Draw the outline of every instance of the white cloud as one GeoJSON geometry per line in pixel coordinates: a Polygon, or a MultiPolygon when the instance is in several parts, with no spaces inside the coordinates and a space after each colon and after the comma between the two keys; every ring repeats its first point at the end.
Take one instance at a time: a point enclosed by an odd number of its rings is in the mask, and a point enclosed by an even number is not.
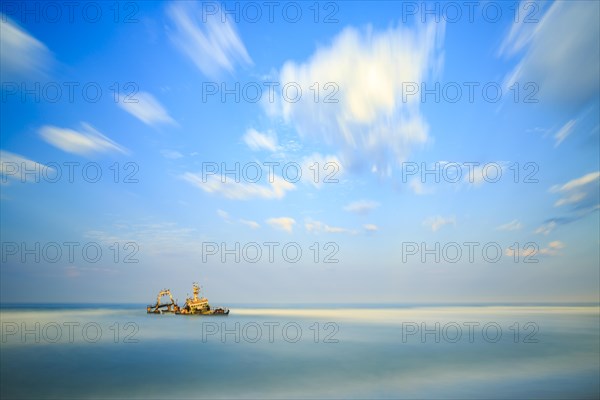
{"type": "Polygon", "coordinates": [[[540,249],[540,254],[553,256],[556,255],[560,254],[560,250],[564,248],[565,246],[562,242],[558,241],[553,241],[549,243],[547,247],[540,249]]]}
{"type": "MultiPolygon", "coordinates": [[[[231,224],[234,221],[229,213],[223,210],[219,209],[217,209],[217,215],[227,223],[231,224]]],[[[240,223],[249,227],[252,229],[256,229],[260,228],[260,224],[256,222],[251,220],[239,219],[240,223]]]]}
{"type": "Polygon", "coordinates": [[[380,204],[374,201],[364,200],[360,200],[351,203],[345,206],[344,205],[344,210],[350,212],[358,214],[366,215],[367,214],[376,208],[380,206],[380,204]]]}
{"type": "Polygon", "coordinates": [[[93,127],[86,123],[81,123],[82,128],[80,131],[52,126],[44,126],[39,129],[40,136],[48,143],[66,152],[86,156],[98,153],[110,153],[115,152],[125,154],[129,153],[126,149],[98,131],[93,127]]]}
{"type": "Polygon", "coordinates": [[[556,133],[554,137],[555,141],[555,147],[558,147],[566,138],[568,136],[572,133],[574,127],[576,122],[576,120],[570,120],[556,133]]]}
{"type": "Polygon", "coordinates": [[[505,249],[505,255],[509,257],[531,257],[532,260],[534,260],[536,255],[553,256],[560,255],[560,250],[566,246],[562,242],[558,241],[551,241],[547,246],[542,248],[538,248],[533,246],[526,246],[517,249],[513,248],[509,248],[505,249]]]}
{"type": "Polygon", "coordinates": [[[277,151],[277,137],[273,132],[261,133],[254,129],[250,128],[243,137],[244,142],[246,143],[251,150],[256,151],[264,149],[273,152],[277,151]]]}
{"type": "MultiPolygon", "coordinates": [[[[336,184],[340,182],[340,178],[344,173],[344,168],[342,163],[339,158],[334,155],[323,155],[319,153],[314,153],[303,158],[300,162],[300,166],[302,173],[302,181],[319,189],[324,184],[336,184]]],[[[294,169],[290,168],[290,175],[294,169]]]]}
{"type": "Polygon", "coordinates": [[[230,218],[229,213],[226,212],[226,211],[219,209],[217,209],[217,215],[221,218],[227,222],[230,222],[230,218]]]}
{"type": "Polygon", "coordinates": [[[208,77],[217,78],[223,70],[233,73],[235,64],[251,65],[252,61],[230,18],[222,22],[220,9],[214,14],[204,13],[196,3],[186,1],[171,4],[167,9],[167,13],[174,25],[174,30],[168,32],[171,40],[179,50],[192,60],[195,65],[208,77]]]}
{"type": "MultiPolygon", "coordinates": [[[[223,210],[219,209],[217,209],[217,215],[227,223],[232,224],[233,220],[230,214],[227,212],[223,210]]],[[[249,227],[253,229],[257,229],[260,228],[260,224],[256,222],[251,220],[239,219],[240,223],[249,227]]]]}
{"type": "Polygon", "coordinates": [[[4,14],[0,14],[0,47],[2,50],[2,57],[0,57],[0,69],[3,81],[12,76],[17,75],[21,76],[33,73],[34,74],[45,73],[52,60],[52,55],[46,46],[42,43],[9,19],[4,14]]]}
{"type": "Polygon", "coordinates": [[[215,193],[230,199],[243,200],[256,198],[269,199],[281,199],[285,196],[287,192],[296,189],[295,185],[278,176],[273,176],[273,182],[266,185],[255,183],[236,182],[231,178],[222,182],[220,178],[214,175],[208,175],[203,182],[202,174],[188,172],[182,175],[183,179],[196,186],[208,193],[215,193]]]}
{"type": "MultiPolygon", "coordinates": [[[[406,158],[413,146],[425,143],[428,139],[428,127],[420,112],[420,96],[409,96],[403,101],[403,84],[413,82],[418,84],[441,68],[442,57],[439,50],[446,26],[442,23],[419,24],[414,30],[400,26],[380,33],[369,27],[362,32],[350,27],[341,32],[328,47],[319,48],[307,61],[300,63],[287,61],[278,73],[282,87],[289,83],[297,83],[304,93],[296,103],[281,97],[273,104],[264,104],[270,115],[283,117],[286,122],[293,124],[300,136],[332,144],[341,151],[341,157],[347,167],[373,169],[382,174],[389,173],[391,165],[396,165],[406,158]],[[309,89],[315,82],[319,83],[320,96],[318,103],[314,98],[314,90],[309,89]],[[324,102],[327,96],[338,102],[324,102]]],[[[293,89],[287,94],[292,97],[293,89]]]]}
{"type": "Polygon", "coordinates": [[[550,233],[556,228],[556,222],[552,221],[551,221],[542,225],[536,229],[535,233],[538,234],[548,235],[550,233]]]}
{"type": "Polygon", "coordinates": [[[293,225],[297,222],[292,218],[288,217],[280,217],[278,218],[271,218],[267,220],[266,221],[269,225],[276,229],[282,230],[291,233],[293,229],[293,225]]]}
{"type": "Polygon", "coordinates": [[[496,228],[498,230],[511,231],[518,230],[522,229],[522,224],[516,219],[508,223],[501,225],[496,228]]]}
{"type": "Polygon", "coordinates": [[[449,217],[435,216],[436,217],[431,217],[427,219],[423,222],[424,225],[430,227],[433,232],[435,232],[442,228],[443,226],[448,225],[454,225],[456,224],[455,217],[453,216],[449,217]]]}
{"type": "Polygon", "coordinates": [[[253,229],[257,229],[260,228],[260,224],[254,221],[250,220],[240,219],[239,222],[253,229]]]}
{"type": "Polygon", "coordinates": [[[184,155],[179,152],[174,150],[164,149],[160,151],[160,152],[163,157],[169,159],[179,159],[184,157],[184,155]]]}
{"type": "MultiPolygon", "coordinates": [[[[536,32],[536,24],[534,23],[526,22],[528,16],[523,16],[516,21],[514,21],[508,34],[503,41],[498,52],[499,55],[512,56],[522,50],[530,43],[536,32]]],[[[518,10],[523,10],[523,2],[517,5],[518,10]]]]}
{"type": "Polygon", "coordinates": [[[570,204],[578,204],[588,197],[588,196],[598,198],[598,190],[597,185],[599,182],[600,172],[591,172],[579,178],[574,179],[562,185],[556,185],[551,188],[551,192],[560,193],[566,195],[555,202],[555,206],[557,207],[570,204]],[[596,183],[596,185],[592,187],[591,183],[596,183]]]}
{"type": "MultiPolygon", "coordinates": [[[[486,183],[494,183],[499,181],[503,175],[510,167],[509,163],[505,161],[491,161],[477,164],[463,163],[461,175],[465,177],[462,179],[462,183],[472,187],[478,187],[486,183]]],[[[451,175],[449,179],[453,179],[455,175],[451,175]]]]}
{"type": "Polygon", "coordinates": [[[340,227],[331,226],[325,223],[319,221],[315,221],[308,218],[305,222],[305,228],[307,232],[312,233],[341,233],[356,234],[356,231],[340,227]]]}
{"type": "Polygon", "coordinates": [[[537,249],[533,246],[528,246],[524,248],[506,248],[505,251],[505,255],[509,257],[531,257],[533,258],[539,251],[539,249],[537,249]]]}
{"type": "Polygon", "coordinates": [[[468,175],[465,176],[464,180],[470,184],[474,185],[475,186],[479,186],[485,182],[484,178],[483,167],[481,166],[475,166],[471,169],[472,173],[468,175]]]}
{"type": "Polygon", "coordinates": [[[426,188],[419,178],[414,178],[409,182],[409,186],[415,194],[420,195],[428,194],[433,193],[433,189],[426,188]]]}
{"type": "Polygon", "coordinates": [[[500,48],[500,54],[510,56],[520,52],[525,52],[519,63],[506,79],[506,88],[516,83],[534,82],[539,89],[534,98],[544,101],[553,101],[563,105],[580,105],[597,95],[600,88],[600,78],[598,72],[600,65],[600,53],[599,49],[600,25],[598,18],[600,3],[595,1],[556,1],[551,4],[547,11],[540,19],[538,23],[515,23],[500,48]]]}
{"type": "Polygon", "coordinates": [[[554,206],[557,207],[565,205],[578,203],[586,197],[586,194],[582,192],[575,192],[566,197],[560,199],[555,202],[554,206]]]}
{"type": "Polygon", "coordinates": [[[54,169],[43,164],[31,160],[23,156],[3,150],[0,150],[0,166],[1,184],[7,184],[9,179],[24,182],[38,181],[45,174],[53,174],[50,176],[54,176],[54,169]],[[37,171],[37,173],[25,173],[31,171],[37,171]]]}
{"type": "Polygon", "coordinates": [[[551,190],[554,192],[562,192],[574,190],[598,180],[600,177],[600,172],[593,172],[585,175],[579,178],[574,179],[561,186],[554,186],[551,190]]]}
{"type": "Polygon", "coordinates": [[[371,232],[375,232],[379,230],[378,226],[374,224],[365,224],[363,227],[366,231],[371,232]]]}
{"type": "Polygon", "coordinates": [[[151,126],[159,124],[177,124],[154,96],[147,92],[138,92],[129,99],[125,96],[121,96],[118,105],[123,109],[144,123],[151,126]]]}

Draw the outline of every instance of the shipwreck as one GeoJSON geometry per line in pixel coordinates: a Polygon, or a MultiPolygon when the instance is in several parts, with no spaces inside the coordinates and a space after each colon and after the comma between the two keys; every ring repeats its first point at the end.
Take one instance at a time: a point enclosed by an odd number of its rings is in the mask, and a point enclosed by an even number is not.
{"type": "Polygon", "coordinates": [[[200,287],[197,283],[193,283],[193,297],[187,298],[183,307],[180,307],[174,299],[169,289],[164,289],[158,293],[156,303],[153,305],[147,305],[147,313],[157,314],[170,313],[181,315],[229,315],[229,309],[222,307],[211,307],[207,298],[200,296],[200,287]],[[163,300],[166,296],[167,300],[163,300]]]}

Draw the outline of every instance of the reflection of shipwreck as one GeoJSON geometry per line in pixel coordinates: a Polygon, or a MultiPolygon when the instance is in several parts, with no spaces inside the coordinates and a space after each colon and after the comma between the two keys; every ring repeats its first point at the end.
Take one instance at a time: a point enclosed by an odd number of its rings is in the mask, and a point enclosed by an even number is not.
{"type": "Polygon", "coordinates": [[[156,305],[147,305],[147,313],[171,313],[189,315],[229,315],[229,309],[221,307],[211,308],[206,297],[199,297],[200,289],[199,284],[195,283],[193,285],[193,298],[187,298],[183,307],[179,307],[174,300],[169,289],[162,290],[158,295],[156,305]],[[162,302],[162,297],[169,296],[170,302],[162,302]]]}

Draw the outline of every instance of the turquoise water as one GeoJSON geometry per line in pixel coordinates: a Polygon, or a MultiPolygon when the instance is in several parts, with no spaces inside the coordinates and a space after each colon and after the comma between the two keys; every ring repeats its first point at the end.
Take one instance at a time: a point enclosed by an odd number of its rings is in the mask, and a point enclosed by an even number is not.
{"type": "Polygon", "coordinates": [[[5,398],[361,398],[597,398],[600,394],[599,306],[441,306],[301,307],[234,307],[228,317],[207,317],[146,314],[144,306],[63,305],[59,306],[14,306],[2,308],[1,395],[5,398]]]}

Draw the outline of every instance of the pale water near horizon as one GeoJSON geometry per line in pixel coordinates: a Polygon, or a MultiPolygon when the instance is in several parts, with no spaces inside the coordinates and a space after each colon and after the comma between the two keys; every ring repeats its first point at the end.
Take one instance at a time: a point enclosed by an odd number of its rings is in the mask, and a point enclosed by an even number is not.
{"type": "Polygon", "coordinates": [[[0,312],[2,327],[1,359],[1,398],[212,398],[598,398],[600,394],[600,319],[598,305],[539,306],[489,305],[344,307],[234,307],[228,317],[208,317],[146,314],[143,307],[126,306],[114,308],[103,305],[4,305],[0,312]]]}

